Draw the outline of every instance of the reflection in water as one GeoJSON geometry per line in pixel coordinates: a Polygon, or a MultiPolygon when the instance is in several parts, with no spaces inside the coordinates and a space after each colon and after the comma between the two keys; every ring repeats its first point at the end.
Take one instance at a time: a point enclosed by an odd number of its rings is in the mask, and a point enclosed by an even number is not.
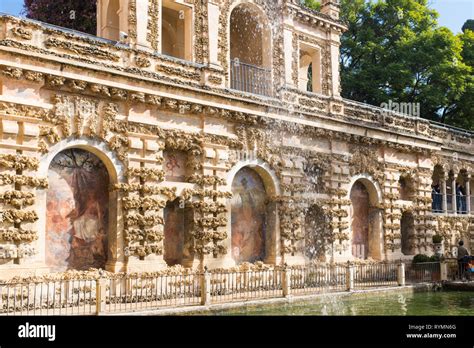
{"type": "Polygon", "coordinates": [[[287,305],[281,305],[273,307],[245,308],[219,313],[223,315],[309,315],[313,316],[328,315],[341,315],[346,316],[365,315],[390,316],[388,315],[409,316],[423,316],[472,315],[474,312],[474,294],[471,292],[422,292],[411,294],[390,294],[382,295],[366,298],[350,299],[346,299],[334,296],[325,297],[321,299],[311,302],[287,305]]]}

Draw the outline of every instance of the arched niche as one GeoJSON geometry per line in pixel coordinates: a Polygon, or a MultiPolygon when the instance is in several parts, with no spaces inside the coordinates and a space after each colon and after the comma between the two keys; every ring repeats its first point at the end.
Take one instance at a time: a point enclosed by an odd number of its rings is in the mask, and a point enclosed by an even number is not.
{"type": "Polygon", "coordinates": [[[230,59],[230,88],[254,94],[270,96],[272,93],[272,46],[271,42],[272,38],[271,30],[268,19],[264,12],[255,4],[248,2],[240,2],[230,10],[229,27],[229,38],[230,46],[228,59],[230,59]]]}
{"type": "Polygon", "coordinates": [[[46,197],[45,256],[46,265],[53,271],[64,271],[69,269],[84,270],[91,268],[100,268],[105,269],[109,256],[109,238],[112,224],[114,219],[110,215],[110,190],[111,178],[105,165],[100,158],[91,152],[83,149],[73,147],[64,150],[55,155],[48,168],[48,187],[46,197]]]}
{"type": "MultiPolygon", "coordinates": [[[[106,262],[105,269],[112,272],[119,271],[124,271],[126,266],[123,250],[124,246],[123,233],[123,221],[122,216],[117,213],[121,210],[121,204],[118,191],[110,189],[114,184],[124,182],[124,170],[122,162],[118,159],[114,152],[109,149],[107,145],[103,142],[84,137],[77,138],[68,138],[61,141],[50,148],[48,154],[41,159],[38,174],[39,177],[49,178],[50,174],[51,165],[56,157],[64,151],[75,149],[91,153],[98,158],[105,168],[109,179],[109,186],[104,194],[108,199],[108,207],[107,211],[108,219],[108,225],[106,233],[106,262]]],[[[39,252],[38,257],[41,262],[47,264],[46,249],[47,251],[47,210],[48,192],[51,187],[51,183],[49,189],[42,190],[37,190],[37,201],[39,221],[37,222],[39,239],[38,240],[39,252]]],[[[73,190],[69,190],[64,186],[64,191],[71,195],[73,190]]],[[[61,212],[63,219],[69,212],[61,212]]],[[[65,179],[60,182],[67,183],[65,179]]],[[[73,200],[74,196],[68,196],[73,200]]]]}
{"type": "Polygon", "coordinates": [[[379,187],[373,181],[365,177],[361,176],[353,180],[349,197],[351,201],[350,217],[351,225],[351,244],[353,257],[359,259],[366,259],[370,258],[376,260],[382,260],[383,243],[382,212],[377,206],[381,199],[381,192],[379,187]]]}
{"type": "Polygon", "coordinates": [[[231,60],[238,59],[242,63],[249,64],[260,67],[271,68],[271,32],[266,15],[259,7],[252,3],[240,3],[232,9],[230,16],[230,56],[231,60]]]}
{"type": "Polygon", "coordinates": [[[194,212],[192,208],[180,203],[179,199],[167,202],[164,211],[164,239],[163,244],[164,248],[163,253],[163,257],[168,266],[181,265],[185,267],[192,267],[194,258],[194,253],[193,249],[194,243],[192,234],[194,221],[194,212]]]}
{"type": "Polygon", "coordinates": [[[415,250],[415,245],[414,241],[415,235],[415,223],[413,214],[409,212],[403,212],[401,219],[401,248],[403,255],[415,255],[416,251],[415,250]]]}
{"type": "Polygon", "coordinates": [[[277,190],[276,181],[273,174],[261,165],[249,164],[245,165],[241,164],[232,169],[229,182],[233,197],[229,203],[229,212],[231,235],[229,249],[232,257],[236,263],[262,261],[275,264],[278,251],[277,207],[275,202],[271,201],[270,197],[276,194],[277,190]]]}
{"type": "Polygon", "coordinates": [[[322,82],[321,51],[319,48],[301,45],[300,49],[299,70],[298,74],[299,88],[300,90],[309,92],[322,93],[322,82]]]}
{"type": "Polygon", "coordinates": [[[120,31],[127,32],[128,28],[127,18],[128,0],[98,0],[97,5],[97,36],[116,41],[120,41],[120,31]]]}

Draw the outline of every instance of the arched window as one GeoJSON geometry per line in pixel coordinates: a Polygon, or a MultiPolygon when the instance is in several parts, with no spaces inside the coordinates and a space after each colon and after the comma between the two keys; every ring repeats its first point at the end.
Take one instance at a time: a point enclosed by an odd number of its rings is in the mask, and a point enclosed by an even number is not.
{"type": "Polygon", "coordinates": [[[311,92],[320,93],[322,92],[321,67],[321,55],[320,50],[312,47],[307,46],[302,44],[300,48],[299,71],[299,89],[303,91],[311,92]]]}
{"type": "Polygon", "coordinates": [[[455,189],[456,201],[457,214],[468,214],[467,207],[467,200],[469,199],[467,190],[469,185],[467,183],[469,179],[467,173],[468,172],[464,169],[459,172],[457,179],[456,180],[456,185],[455,189]]]}
{"type": "Polygon", "coordinates": [[[272,91],[271,74],[271,34],[267,20],[258,8],[251,4],[240,4],[232,11],[230,19],[230,40],[231,78],[231,88],[250,93],[270,96],[272,91]]]}
{"type": "Polygon", "coordinates": [[[443,213],[443,198],[442,185],[445,185],[445,177],[443,168],[439,165],[435,165],[432,177],[432,211],[435,213],[443,213]]]}
{"type": "Polygon", "coordinates": [[[76,148],[72,148],[63,151],[56,155],[50,165],[48,173],[49,187],[47,191],[46,230],[46,263],[53,271],[63,271],[69,269],[85,270],[91,268],[100,268],[105,269],[107,258],[107,252],[109,221],[109,174],[103,162],[95,155],[88,151],[76,148]]]}
{"type": "Polygon", "coordinates": [[[403,255],[415,255],[415,225],[414,218],[412,213],[404,212],[401,219],[401,247],[403,255]]]}

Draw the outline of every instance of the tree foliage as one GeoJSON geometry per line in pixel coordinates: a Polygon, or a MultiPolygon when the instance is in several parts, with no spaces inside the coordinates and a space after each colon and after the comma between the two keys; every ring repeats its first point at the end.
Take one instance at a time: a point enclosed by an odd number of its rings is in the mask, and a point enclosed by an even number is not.
{"type": "Polygon", "coordinates": [[[320,10],[321,5],[319,1],[320,0],[305,0],[301,2],[303,3],[302,4],[307,7],[314,10],[320,10]]]}
{"type": "Polygon", "coordinates": [[[422,116],[434,120],[465,126],[469,126],[465,114],[461,115],[459,111],[466,107],[460,105],[469,88],[472,66],[467,65],[464,57],[470,53],[465,51],[464,38],[453,34],[449,29],[439,26],[437,22],[438,14],[427,6],[427,0],[342,0],[342,17],[348,22],[349,30],[341,37],[341,77],[343,97],[375,105],[380,105],[391,100],[395,102],[420,103],[422,116]]]}
{"type": "Polygon", "coordinates": [[[28,18],[29,18],[64,27],[76,30],[95,35],[96,33],[96,0],[25,0],[24,4],[23,13],[28,18]]]}
{"type": "Polygon", "coordinates": [[[462,30],[464,33],[467,29],[468,30],[474,31],[474,20],[472,19],[468,19],[470,20],[467,20],[464,24],[462,28],[462,30]]]}

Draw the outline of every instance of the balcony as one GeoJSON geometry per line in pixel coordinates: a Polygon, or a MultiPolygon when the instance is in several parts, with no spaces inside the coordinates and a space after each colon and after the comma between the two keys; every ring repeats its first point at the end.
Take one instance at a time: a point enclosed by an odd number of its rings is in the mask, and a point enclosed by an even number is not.
{"type": "Polygon", "coordinates": [[[457,196],[455,197],[451,194],[446,194],[446,209],[443,208],[443,194],[439,193],[432,193],[432,212],[436,214],[441,214],[445,213],[450,214],[456,214],[460,215],[465,214],[474,214],[474,197],[462,196],[457,196]],[[457,200],[456,201],[456,210],[453,203],[453,199],[457,200]],[[468,205],[468,200],[470,201],[470,208],[468,205]]]}
{"type": "Polygon", "coordinates": [[[232,89],[254,94],[270,97],[272,97],[271,69],[267,69],[249,64],[243,63],[237,59],[231,60],[231,87],[232,89]]]}

